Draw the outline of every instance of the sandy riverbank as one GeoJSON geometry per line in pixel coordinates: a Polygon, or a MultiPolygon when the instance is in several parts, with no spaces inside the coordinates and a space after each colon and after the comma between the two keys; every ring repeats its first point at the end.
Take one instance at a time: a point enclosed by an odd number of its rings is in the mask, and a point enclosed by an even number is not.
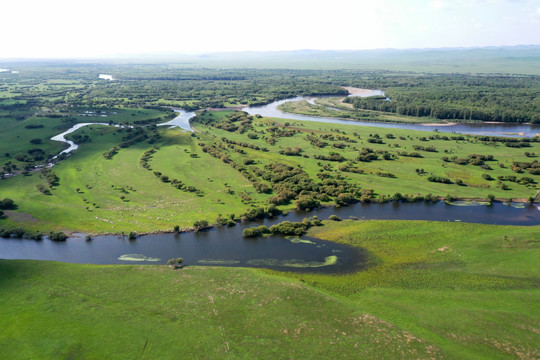
{"type": "Polygon", "coordinates": [[[348,91],[350,95],[357,96],[368,96],[372,93],[377,92],[377,93],[381,91],[379,90],[366,89],[351,87],[342,87],[348,91]]]}

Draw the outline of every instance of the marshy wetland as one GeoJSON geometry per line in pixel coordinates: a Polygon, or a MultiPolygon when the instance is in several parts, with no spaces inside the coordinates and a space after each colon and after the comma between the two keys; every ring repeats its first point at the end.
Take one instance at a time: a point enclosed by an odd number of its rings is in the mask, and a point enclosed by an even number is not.
{"type": "Polygon", "coordinates": [[[21,66],[18,74],[0,73],[0,159],[3,177],[0,181],[0,300],[0,346],[6,358],[173,358],[179,355],[195,358],[317,358],[332,358],[339,354],[347,358],[539,358],[538,329],[540,214],[538,207],[540,144],[535,136],[540,82],[536,75],[445,74],[342,70],[220,69],[135,65],[21,66]],[[283,236],[269,230],[284,222],[317,225],[300,227],[297,236],[283,236]],[[384,89],[384,96],[347,98],[346,88],[384,89]],[[168,259],[183,257],[184,268],[165,266],[168,259]],[[246,228],[265,229],[264,236],[246,237],[246,228]],[[63,132],[69,145],[50,139],[63,132]],[[111,74],[100,80],[98,74],[111,74]]]}

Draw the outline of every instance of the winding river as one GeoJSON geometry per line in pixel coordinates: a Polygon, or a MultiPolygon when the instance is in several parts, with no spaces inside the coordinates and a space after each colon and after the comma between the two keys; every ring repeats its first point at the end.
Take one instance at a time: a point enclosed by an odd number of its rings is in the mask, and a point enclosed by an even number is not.
{"type": "Polygon", "coordinates": [[[47,239],[39,241],[20,239],[0,239],[0,253],[2,258],[48,260],[78,263],[113,264],[165,264],[169,258],[183,256],[187,265],[206,265],[260,267],[291,271],[334,273],[355,271],[365,266],[366,254],[365,250],[309,237],[291,238],[275,236],[252,239],[243,238],[242,231],[247,227],[263,225],[269,226],[285,220],[300,221],[306,217],[317,216],[321,219],[325,219],[334,214],[342,218],[369,219],[431,220],[438,221],[530,226],[540,224],[540,212],[536,207],[522,204],[509,204],[495,203],[491,206],[474,203],[459,203],[455,205],[449,205],[443,202],[434,203],[409,203],[357,204],[352,206],[336,208],[322,208],[307,212],[297,211],[277,218],[239,224],[231,228],[217,227],[206,231],[175,234],[155,234],[142,236],[130,241],[126,236],[99,236],[87,242],[83,236],[70,238],[64,242],[54,242],[47,239]]]}
{"type": "MultiPolygon", "coordinates": [[[[278,107],[287,102],[295,102],[305,100],[313,104],[315,97],[296,97],[277,101],[261,106],[245,107],[242,110],[252,115],[258,114],[267,117],[296,120],[350,125],[405,129],[433,132],[436,128],[438,132],[478,135],[513,137],[533,137],[540,132],[540,125],[499,123],[459,123],[455,125],[440,124],[436,125],[407,124],[403,123],[387,123],[367,121],[347,120],[325,117],[320,117],[282,112],[278,107]]],[[[357,96],[373,96],[382,94],[380,90],[373,90],[372,93],[357,96]]]]}
{"type": "MultiPolygon", "coordinates": [[[[306,100],[312,104],[317,97],[295,97],[287,99],[276,101],[266,105],[247,107],[241,109],[251,115],[261,115],[267,117],[295,120],[342,124],[360,126],[368,126],[384,128],[394,128],[434,132],[432,131],[436,130],[440,132],[479,135],[486,135],[510,137],[533,137],[540,132],[540,125],[522,124],[494,123],[459,123],[455,125],[448,125],[444,124],[436,125],[429,125],[394,123],[387,123],[339,119],[326,117],[318,117],[284,112],[279,110],[279,106],[287,102],[293,102],[306,100]]],[[[177,127],[190,132],[195,132],[190,124],[190,120],[196,116],[195,112],[188,112],[182,109],[174,109],[178,116],[167,122],[159,124],[157,126],[164,126],[177,127]]],[[[53,159],[57,157],[61,154],[67,154],[77,149],[78,145],[64,137],[82,127],[90,125],[108,125],[108,123],[101,123],[93,122],[91,123],[80,123],[75,125],[66,131],[51,138],[51,140],[67,143],[70,146],[54,157],[53,159]]],[[[349,95],[366,97],[384,95],[381,90],[366,91],[360,95],[349,95]]]]}
{"type": "MultiPolygon", "coordinates": [[[[1,239],[0,244],[0,257],[8,259],[26,259],[49,260],[79,263],[112,264],[138,263],[143,264],[165,264],[168,258],[182,256],[188,265],[208,265],[262,267],[290,271],[309,271],[336,273],[359,270],[364,266],[366,254],[363,249],[307,237],[291,238],[276,236],[254,239],[244,239],[241,231],[247,227],[262,225],[270,226],[283,220],[300,221],[305,217],[316,216],[324,220],[334,214],[342,218],[449,221],[454,222],[458,221],[489,224],[530,226],[540,224],[540,210],[531,205],[495,203],[491,206],[474,203],[461,203],[450,205],[443,202],[429,203],[392,203],[383,204],[358,204],[347,207],[317,209],[311,212],[291,212],[285,217],[241,224],[231,228],[214,228],[207,231],[177,234],[156,234],[143,236],[131,241],[121,236],[99,236],[87,242],[83,236],[70,238],[64,242],[54,242],[47,239],[39,241],[20,239],[1,239]]],[[[366,126],[432,131],[438,127],[432,126],[352,121],[284,113],[277,107],[286,102],[307,99],[302,97],[277,101],[264,106],[243,108],[248,113],[278,118],[366,126]]],[[[533,136],[540,130],[538,126],[526,125],[484,124],[462,124],[437,128],[442,132],[457,132],[469,134],[516,136],[508,133],[522,133],[526,136],[533,136]]],[[[171,121],[158,125],[176,127],[193,132],[189,122],[196,113],[175,109],[180,114],[171,121]]],[[[70,153],[79,146],[64,137],[86,125],[109,125],[105,123],[81,123],[50,139],[68,143],[69,147],[60,153],[70,153]]]]}

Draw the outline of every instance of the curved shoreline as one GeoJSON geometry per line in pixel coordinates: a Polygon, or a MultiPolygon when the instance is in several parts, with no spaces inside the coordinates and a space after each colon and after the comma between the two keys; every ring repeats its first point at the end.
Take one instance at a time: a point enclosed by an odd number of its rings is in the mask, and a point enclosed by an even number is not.
{"type": "MultiPolygon", "coordinates": [[[[347,118],[337,117],[332,117],[332,119],[347,121],[352,123],[359,122],[371,123],[378,124],[376,123],[385,124],[393,124],[398,125],[402,124],[430,126],[451,126],[444,123],[433,123],[429,124],[421,123],[394,121],[383,121],[379,120],[375,121],[367,120],[363,120],[347,118]]],[[[275,108],[284,114],[300,115],[320,118],[323,119],[328,118],[327,116],[306,114],[298,112],[299,113],[289,112],[280,108],[284,103],[275,108]]],[[[308,120],[300,120],[290,119],[296,121],[310,121],[308,120]]],[[[308,101],[309,104],[309,99],[298,100],[301,101],[308,101]]],[[[451,125],[458,125],[458,123],[451,123],[451,125]]],[[[314,104],[312,105],[319,106],[323,105],[314,104]]],[[[339,111],[345,111],[344,109],[339,111]]],[[[417,131],[422,131],[421,129],[417,131]]]]}
{"type": "Polygon", "coordinates": [[[297,97],[279,100],[265,105],[245,107],[241,109],[251,115],[259,114],[265,117],[271,117],[290,120],[301,121],[312,121],[326,123],[334,123],[347,125],[364,126],[369,126],[383,128],[395,128],[429,132],[437,129],[442,132],[465,135],[508,137],[512,138],[529,137],[534,137],[540,133],[540,127],[534,124],[512,123],[495,124],[487,122],[457,122],[449,124],[445,123],[437,123],[427,124],[423,123],[401,122],[368,121],[364,120],[337,118],[320,115],[307,115],[300,113],[296,113],[284,112],[278,107],[287,102],[295,102],[303,100],[308,101],[318,97],[312,97],[297,96],[297,97]]]}

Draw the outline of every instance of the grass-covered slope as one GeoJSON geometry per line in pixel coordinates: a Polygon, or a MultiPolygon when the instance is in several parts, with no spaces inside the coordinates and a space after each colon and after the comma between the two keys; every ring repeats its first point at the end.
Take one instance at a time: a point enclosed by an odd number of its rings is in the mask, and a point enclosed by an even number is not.
{"type": "Polygon", "coordinates": [[[0,261],[0,347],[6,359],[107,359],[161,358],[252,359],[327,358],[474,359],[531,359],[540,357],[539,341],[540,313],[537,305],[540,299],[538,258],[540,235],[539,227],[508,227],[453,223],[383,221],[326,222],[324,227],[313,229],[311,235],[365,247],[373,257],[369,270],[343,275],[291,274],[240,268],[190,267],[176,271],[166,266],[99,266],[30,261],[0,261]]]}

